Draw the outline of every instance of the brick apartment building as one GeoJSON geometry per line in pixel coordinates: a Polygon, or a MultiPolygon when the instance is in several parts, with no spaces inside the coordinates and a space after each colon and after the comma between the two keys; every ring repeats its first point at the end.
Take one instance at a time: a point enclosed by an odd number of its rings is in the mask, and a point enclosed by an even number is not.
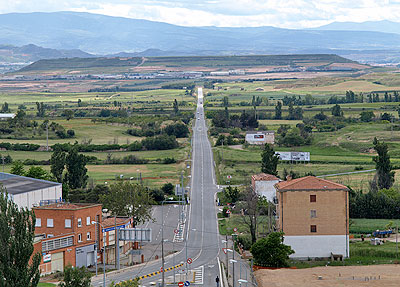
{"type": "Polygon", "coordinates": [[[42,274],[58,271],[62,271],[65,266],[70,265],[79,267],[94,265],[96,256],[95,253],[95,247],[96,235],[100,246],[102,246],[102,236],[100,236],[101,229],[98,224],[92,224],[92,221],[102,222],[102,204],[56,203],[54,204],[46,205],[33,208],[36,216],[36,227],[35,231],[36,237],[35,248],[35,252],[39,252],[43,255],[40,269],[42,274]]]}
{"type": "Polygon", "coordinates": [[[284,243],[291,246],[296,253],[290,256],[293,258],[324,258],[329,257],[333,254],[337,254],[349,257],[349,238],[348,234],[349,222],[349,214],[348,193],[349,189],[345,186],[334,182],[311,176],[280,182],[276,184],[278,202],[277,209],[277,228],[285,233],[284,238],[284,243]]]}

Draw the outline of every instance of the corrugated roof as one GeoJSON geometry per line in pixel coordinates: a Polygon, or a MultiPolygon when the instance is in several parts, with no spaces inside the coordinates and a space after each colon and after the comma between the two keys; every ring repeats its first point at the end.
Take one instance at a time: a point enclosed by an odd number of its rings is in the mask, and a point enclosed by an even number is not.
{"type": "Polygon", "coordinates": [[[253,175],[252,178],[256,181],[272,181],[279,180],[279,178],[273,175],[264,173],[260,173],[260,174],[253,175]]]}
{"type": "Polygon", "coordinates": [[[275,185],[278,191],[293,191],[300,190],[298,191],[305,190],[349,190],[346,186],[330,181],[312,176],[304,177],[287,181],[280,182],[275,185]]]}
{"type": "Polygon", "coordinates": [[[61,185],[61,183],[48,181],[11,174],[0,172],[0,184],[6,189],[8,193],[13,195],[32,191],[37,190],[44,189],[61,185]]]}

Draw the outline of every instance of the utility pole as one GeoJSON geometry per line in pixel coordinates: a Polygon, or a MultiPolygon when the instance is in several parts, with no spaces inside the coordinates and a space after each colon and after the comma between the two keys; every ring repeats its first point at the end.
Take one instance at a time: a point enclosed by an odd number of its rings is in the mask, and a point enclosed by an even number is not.
{"type": "Polygon", "coordinates": [[[232,237],[233,245],[232,250],[233,248],[233,256],[232,260],[233,259],[232,263],[233,267],[232,274],[233,278],[232,283],[233,281],[232,287],[235,287],[235,261],[234,263],[235,257],[235,242],[233,236],[232,237]]]}
{"type": "Polygon", "coordinates": [[[229,265],[228,256],[229,258],[228,253],[228,235],[226,234],[225,246],[226,250],[226,263],[227,275],[228,280],[229,278],[229,265]]]}
{"type": "Polygon", "coordinates": [[[162,203],[162,222],[161,233],[161,237],[162,243],[161,241],[162,262],[162,266],[161,270],[162,274],[162,287],[166,286],[164,285],[165,281],[164,268],[165,261],[164,256],[164,232],[163,234],[164,228],[164,223],[163,208],[164,200],[162,203]]]}

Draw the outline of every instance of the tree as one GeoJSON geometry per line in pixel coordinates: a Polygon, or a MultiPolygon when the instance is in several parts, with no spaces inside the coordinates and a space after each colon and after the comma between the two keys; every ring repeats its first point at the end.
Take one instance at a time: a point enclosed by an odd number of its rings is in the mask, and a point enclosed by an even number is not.
{"type": "Polygon", "coordinates": [[[27,173],[26,172],[25,176],[38,179],[45,180],[51,180],[51,177],[49,173],[41,167],[37,166],[31,166],[27,173]]]}
{"type": "Polygon", "coordinates": [[[278,101],[276,106],[275,109],[275,117],[273,118],[278,119],[282,119],[282,103],[279,101],[278,101]]]}
{"type": "Polygon", "coordinates": [[[388,154],[388,147],[386,143],[377,141],[377,138],[374,138],[374,148],[378,155],[373,158],[376,167],[377,183],[379,189],[389,189],[393,184],[395,179],[394,178],[395,172],[391,170],[393,169],[390,161],[390,157],[388,154]]]}
{"type": "Polygon", "coordinates": [[[120,181],[110,186],[110,193],[100,196],[100,201],[103,203],[104,207],[109,209],[114,216],[127,216],[132,218],[134,227],[147,221],[152,220],[151,213],[151,207],[152,198],[148,190],[140,184],[120,181]]]}
{"type": "Polygon", "coordinates": [[[45,106],[43,102],[36,102],[37,110],[37,116],[40,117],[44,117],[45,115],[45,106]]]}
{"type": "Polygon", "coordinates": [[[264,173],[273,175],[277,176],[277,167],[279,160],[279,156],[275,154],[275,152],[272,146],[267,143],[266,143],[263,150],[261,154],[262,159],[262,163],[261,170],[264,173]]]}
{"type": "Polygon", "coordinates": [[[257,238],[257,229],[259,213],[259,198],[258,194],[254,191],[252,187],[248,187],[244,192],[243,197],[243,210],[244,216],[242,217],[244,222],[248,227],[250,232],[251,238],[253,244],[256,242],[257,238]]]}
{"type": "Polygon", "coordinates": [[[30,287],[34,287],[38,285],[40,277],[40,272],[39,267],[41,259],[40,253],[34,253],[35,224],[36,220],[34,212],[24,208],[19,208],[10,198],[8,194],[5,190],[0,190],[0,244],[1,248],[0,257],[0,286],[9,287],[23,286],[30,287]]]}
{"type": "Polygon", "coordinates": [[[8,112],[9,112],[9,106],[7,102],[4,102],[3,106],[2,104],[1,112],[5,113],[8,112]]]}
{"type": "Polygon", "coordinates": [[[172,195],[174,194],[175,186],[171,183],[168,183],[164,184],[161,188],[161,189],[164,193],[168,195],[172,195]]]}
{"type": "Polygon", "coordinates": [[[231,203],[236,203],[236,202],[239,198],[240,193],[238,188],[236,187],[232,188],[231,186],[227,186],[229,187],[225,188],[225,194],[227,198],[230,202],[231,203]]]}
{"type": "Polygon", "coordinates": [[[85,187],[88,179],[87,173],[86,162],[87,164],[87,159],[83,154],[79,154],[78,151],[77,146],[72,146],[66,156],[65,160],[66,172],[65,176],[66,182],[71,189],[81,188],[85,187]]]}
{"type": "Polygon", "coordinates": [[[331,112],[333,116],[337,117],[341,117],[343,116],[343,112],[340,106],[341,105],[336,104],[336,105],[332,107],[331,112]]]}
{"type": "Polygon", "coordinates": [[[84,267],[79,268],[77,267],[68,266],[64,268],[64,277],[62,281],[59,285],[61,287],[90,287],[91,285],[91,272],[86,269],[88,268],[84,267]]]}
{"type": "Polygon", "coordinates": [[[283,244],[283,239],[284,233],[280,232],[273,232],[268,235],[268,237],[259,240],[253,244],[250,250],[254,258],[256,264],[259,264],[263,266],[274,267],[280,268],[281,267],[287,267],[289,266],[288,262],[289,256],[294,253],[290,246],[283,244]]]}
{"type": "Polygon", "coordinates": [[[173,109],[176,116],[179,112],[179,106],[177,100],[175,99],[173,103],[173,109]]]}
{"type": "Polygon", "coordinates": [[[11,169],[10,173],[13,174],[23,176],[25,175],[25,171],[23,163],[19,160],[18,160],[14,162],[11,168],[11,169]]]}
{"type": "Polygon", "coordinates": [[[74,111],[69,109],[68,110],[64,110],[62,114],[62,116],[64,116],[67,120],[68,121],[74,117],[74,111]]]}
{"type": "Polygon", "coordinates": [[[372,121],[372,120],[375,116],[373,111],[365,111],[361,112],[360,116],[360,120],[363,122],[368,122],[372,121]]]}
{"type": "Polygon", "coordinates": [[[123,281],[116,284],[113,281],[109,287],[139,287],[139,283],[140,283],[138,278],[134,278],[136,279],[131,279],[127,281],[123,281]]]}

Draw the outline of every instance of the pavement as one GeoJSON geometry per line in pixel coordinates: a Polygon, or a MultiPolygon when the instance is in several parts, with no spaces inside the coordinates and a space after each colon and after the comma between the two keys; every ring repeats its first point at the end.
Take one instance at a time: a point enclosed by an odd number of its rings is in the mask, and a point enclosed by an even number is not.
{"type": "MultiPolygon", "coordinates": [[[[198,88],[198,100],[192,142],[192,159],[190,199],[190,203],[187,207],[183,241],[179,242],[174,242],[177,252],[169,255],[165,258],[164,268],[165,272],[159,272],[162,266],[162,261],[158,259],[134,266],[107,273],[106,282],[107,287],[112,281],[116,283],[122,281],[152,274],[151,276],[141,279],[141,286],[156,286],[162,282],[162,275],[164,275],[164,283],[170,283],[174,273],[179,275],[175,277],[184,282],[189,281],[191,285],[212,287],[216,285],[215,280],[216,276],[222,277],[218,258],[222,245],[217,226],[217,207],[215,203],[217,188],[215,179],[214,162],[210,143],[207,136],[207,129],[204,116],[202,88],[198,88]],[[175,266],[184,263],[179,267],[175,266]]],[[[153,228],[154,246],[160,243],[162,233],[168,241],[164,244],[167,249],[172,243],[176,226],[166,219],[164,225],[164,232],[160,231],[162,224],[158,220],[154,225],[150,222],[148,227],[153,228]]],[[[102,286],[104,277],[100,274],[92,279],[93,286],[102,286]]],[[[171,212],[171,218],[175,218],[173,207],[164,205],[163,217],[168,220],[167,211],[171,212]]],[[[157,246],[155,254],[159,252],[157,246]]],[[[175,284],[168,286],[179,286],[175,284]]]]}

